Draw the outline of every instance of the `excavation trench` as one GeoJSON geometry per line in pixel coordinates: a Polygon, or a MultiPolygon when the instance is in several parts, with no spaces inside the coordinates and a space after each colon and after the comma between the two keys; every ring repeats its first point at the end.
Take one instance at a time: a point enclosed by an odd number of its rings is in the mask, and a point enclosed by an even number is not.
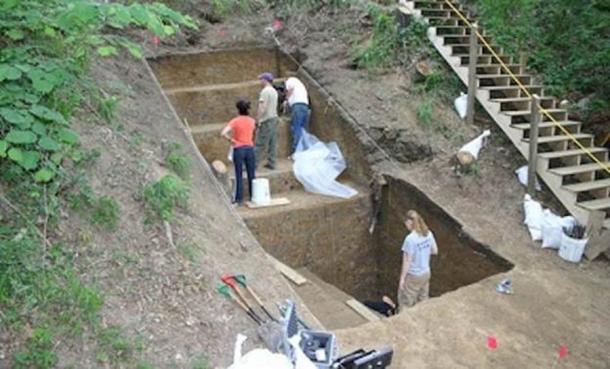
{"type": "Polygon", "coordinates": [[[369,185],[372,179],[383,177],[372,172],[367,156],[372,152],[355,123],[344,116],[339,108],[310,76],[292,58],[275,49],[254,48],[157,57],[148,61],[163,89],[180,117],[188,123],[194,140],[205,159],[210,163],[219,159],[227,164],[228,143],[219,137],[220,130],[234,115],[234,102],[239,97],[246,97],[255,103],[261,87],[256,77],[261,73],[269,70],[279,79],[285,78],[287,71],[295,71],[308,88],[312,110],[310,131],[324,141],[337,141],[348,163],[348,168],[339,180],[359,190],[359,195],[347,200],[306,193],[292,174],[292,163],[288,160],[290,135],[288,117],[282,117],[279,128],[278,149],[279,162],[275,170],[260,169],[256,176],[269,178],[273,197],[284,197],[290,199],[290,205],[257,209],[239,208],[238,212],[266,251],[305,277],[309,282],[294,287],[316,317],[329,329],[345,328],[368,322],[365,318],[347,305],[346,300],[377,300],[384,294],[395,297],[401,264],[400,247],[406,231],[401,221],[407,209],[417,209],[426,219],[437,238],[441,254],[432,261],[431,297],[435,297],[512,268],[512,264],[465,234],[459,223],[413,186],[397,178],[385,176],[385,185],[373,193],[369,185]],[[369,232],[374,213],[377,219],[373,233],[369,232]]]}

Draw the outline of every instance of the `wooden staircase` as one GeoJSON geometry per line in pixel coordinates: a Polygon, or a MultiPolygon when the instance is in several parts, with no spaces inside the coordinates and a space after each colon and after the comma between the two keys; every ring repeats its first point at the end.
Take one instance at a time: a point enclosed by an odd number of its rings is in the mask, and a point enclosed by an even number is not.
{"type": "MultiPolygon", "coordinates": [[[[478,32],[483,35],[494,51],[511,72],[531,94],[537,94],[541,97],[540,104],[556,122],[543,114],[539,128],[537,173],[568,211],[583,224],[593,224],[594,231],[586,253],[590,259],[610,248],[610,163],[607,149],[594,146],[594,135],[581,132],[582,123],[568,119],[568,112],[558,107],[559,103],[554,97],[544,95],[544,87],[533,74],[529,73],[526,67],[513,57],[505,54],[502,48],[494,45],[480,27],[478,32]],[[579,141],[599,162],[594,160],[573,141],[579,141]],[[558,124],[573,136],[569,138],[558,124]]],[[[531,98],[527,95],[486,46],[479,40],[478,54],[476,63],[477,99],[526,159],[529,155],[529,137],[532,105],[531,98]]],[[[469,47],[469,37],[471,29],[465,19],[470,23],[476,22],[467,8],[455,0],[417,0],[406,2],[406,6],[414,16],[429,23],[428,37],[438,51],[464,83],[468,85],[469,47]]]]}

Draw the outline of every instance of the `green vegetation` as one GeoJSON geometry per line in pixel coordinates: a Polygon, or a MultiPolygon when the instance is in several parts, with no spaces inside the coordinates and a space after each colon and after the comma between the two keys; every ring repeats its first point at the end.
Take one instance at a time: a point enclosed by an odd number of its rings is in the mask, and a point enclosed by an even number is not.
{"type": "Polygon", "coordinates": [[[109,230],[113,230],[117,227],[120,216],[120,208],[117,202],[111,197],[104,196],[96,200],[93,205],[92,216],[92,223],[103,227],[109,230]]]}
{"type": "Polygon", "coordinates": [[[209,363],[207,359],[204,355],[199,355],[193,360],[192,365],[192,369],[209,369],[209,363]]]}
{"type": "Polygon", "coordinates": [[[172,174],[165,176],[158,181],[150,184],[145,187],[143,193],[143,197],[150,215],[148,220],[156,218],[166,221],[170,221],[174,215],[175,207],[186,208],[188,204],[189,192],[188,185],[178,177],[172,174]]]}
{"type": "Polygon", "coordinates": [[[183,179],[187,180],[189,178],[190,172],[191,163],[189,158],[181,152],[181,146],[178,144],[171,144],[167,153],[165,161],[166,165],[179,176],[183,179]]]}
{"type": "MultiPolygon", "coordinates": [[[[273,8],[278,14],[286,12],[288,10],[297,10],[301,9],[312,10],[318,10],[325,7],[333,9],[349,6],[357,2],[357,0],[327,0],[323,1],[317,0],[211,0],[212,9],[216,15],[222,18],[232,13],[253,13],[265,8],[273,8]]],[[[166,2],[173,3],[178,0],[165,0],[166,2]]]]}
{"type": "Polygon", "coordinates": [[[124,50],[136,57],[142,57],[139,46],[116,32],[132,26],[143,27],[161,38],[175,34],[179,26],[197,27],[192,20],[160,4],[137,4],[127,5],[88,0],[5,0],[0,2],[0,219],[0,325],[9,327],[16,340],[21,336],[25,341],[13,358],[14,368],[52,368],[58,361],[55,342],[82,334],[86,325],[97,327],[97,314],[104,301],[99,289],[80,281],[72,251],[75,245],[65,244],[55,232],[59,217],[65,210],[91,207],[91,222],[109,229],[116,227],[120,212],[117,202],[108,197],[94,198],[88,188],[84,167],[100,153],[80,148],[78,133],[71,126],[71,119],[85,107],[108,123],[115,118],[116,98],[105,96],[88,76],[90,62],[93,58],[113,56],[124,50]]]}
{"type": "Polygon", "coordinates": [[[376,5],[369,5],[368,10],[368,15],[372,23],[372,31],[370,37],[362,44],[358,43],[353,47],[352,54],[352,60],[355,66],[359,68],[372,69],[384,68],[402,62],[407,50],[411,57],[423,54],[429,54],[430,47],[425,36],[427,27],[424,23],[417,21],[411,21],[409,25],[405,27],[400,27],[397,22],[394,16],[388,13],[380,7],[376,5]]]}
{"type": "Polygon", "coordinates": [[[430,101],[426,101],[421,104],[418,107],[417,111],[417,115],[419,123],[426,127],[429,127],[432,122],[433,109],[432,102],[430,101]]]}
{"type": "Polygon", "coordinates": [[[587,113],[603,110],[610,111],[610,73],[608,72],[610,64],[610,3],[606,1],[584,0],[580,1],[560,0],[471,0],[479,11],[480,21],[495,42],[504,47],[513,56],[524,50],[528,56],[528,66],[542,75],[549,94],[560,97],[571,96],[577,99],[591,95],[590,103],[585,109],[587,113]]]}

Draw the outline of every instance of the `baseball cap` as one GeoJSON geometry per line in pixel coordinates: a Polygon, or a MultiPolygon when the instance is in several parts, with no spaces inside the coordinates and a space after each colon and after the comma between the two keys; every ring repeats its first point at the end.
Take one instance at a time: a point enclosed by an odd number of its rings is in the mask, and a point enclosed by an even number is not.
{"type": "Polygon", "coordinates": [[[261,79],[265,80],[269,82],[273,82],[273,78],[274,80],[272,73],[266,72],[259,75],[259,79],[261,79]]]}

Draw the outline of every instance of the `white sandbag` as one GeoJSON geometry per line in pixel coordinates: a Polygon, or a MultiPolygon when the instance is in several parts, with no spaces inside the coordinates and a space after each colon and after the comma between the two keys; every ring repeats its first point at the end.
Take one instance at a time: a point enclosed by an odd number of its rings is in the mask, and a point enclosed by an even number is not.
{"type": "Polygon", "coordinates": [[[304,187],[306,191],[331,196],[343,198],[350,198],[358,193],[355,189],[337,182],[336,179],[346,168],[346,162],[339,148],[335,142],[331,142],[327,144],[320,141],[313,135],[303,130],[302,136],[293,155],[294,162],[293,167],[293,171],[297,179],[304,187]]]}
{"type": "Polygon", "coordinates": [[[527,226],[533,241],[538,241],[542,239],[542,234],[541,229],[544,216],[543,210],[541,204],[533,199],[527,194],[524,197],[524,208],[525,218],[524,222],[527,226]]]}
{"type": "Polygon", "coordinates": [[[247,337],[238,333],[235,345],[234,358],[234,363],[227,369],[259,369],[263,368],[268,369],[293,369],[293,366],[289,359],[284,355],[280,354],[275,354],[266,349],[255,349],[242,356],[242,346],[247,337]]]}
{"type": "Polygon", "coordinates": [[[564,222],[561,217],[557,216],[556,214],[552,213],[550,209],[546,209],[543,213],[544,214],[543,219],[541,224],[542,242],[542,248],[560,249],[561,242],[563,230],[563,226],[564,222]]]}
{"type": "Polygon", "coordinates": [[[462,92],[460,92],[460,96],[455,99],[454,101],[454,105],[457,112],[461,119],[462,119],[466,118],[467,114],[467,102],[468,96],[462,92]]]}
{"type": "MultiPolygon", "coordinates": [[[[519,168],[514,172],[517,176],[519,181],[523,186],[527,186],[528,180],[528,166],[526,165],[519,168]]],[[[535,190],[537,191],[541,191],[541,187],[539,183],[537,178],[536,177],[535,184],[535,190]]]]}
{"type": "Polygon", "coordinates": [[[485,140],[490,134],[490,130],[485,130],[483,133],[463,146],[458,152],[464,152],[468,153],[474,157],[474,159],[478,159],[479,152],[484,145],[485,140]]]}

